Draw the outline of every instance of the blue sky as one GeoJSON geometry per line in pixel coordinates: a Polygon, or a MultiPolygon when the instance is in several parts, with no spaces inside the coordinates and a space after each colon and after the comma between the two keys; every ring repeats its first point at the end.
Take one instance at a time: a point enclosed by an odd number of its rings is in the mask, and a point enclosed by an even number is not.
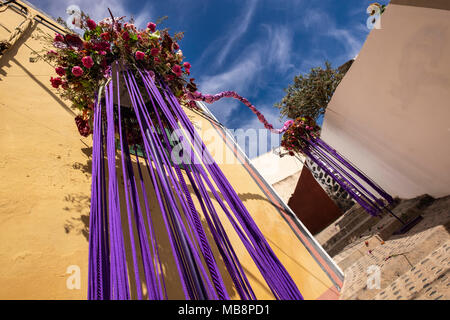
{"type": "MultiPolygon", "coordinates": [[[[107,8],[111,9],[115,16],[125,15],[134,17],[137,25],[142,26],[163,16],[170,17],[160,26],[170,28],[172,32],[185,31],[185,36],[181,43],[181,48],[186,58],[192,65],[191,72],[202,92],[214,94],[224,90],[234,90],[251,101],[275,127],[280,127],[284,121],[279,120],[278,110],[272,106],[284,96],[283,89],[291,83],[295,75],[306,72],[311,68],[321,65],[328,59],[335,68],[356,56],[361,48],[370,30],[366,26],[367,15],[365,10],[373,0],[234,0],[171,0],[159,1],[115,0],[29,0],[29,2],[53,16],[66,18],[65,9],[73,3],[97,20],[109,16],[107,8]]],[[[224,100],[208,106],[221,122],[231,129],[263,128],[256,118],[245,105],[233,100],[224,100]]],[[[378,1],[383,5],[389,1],[378,1]]]]}

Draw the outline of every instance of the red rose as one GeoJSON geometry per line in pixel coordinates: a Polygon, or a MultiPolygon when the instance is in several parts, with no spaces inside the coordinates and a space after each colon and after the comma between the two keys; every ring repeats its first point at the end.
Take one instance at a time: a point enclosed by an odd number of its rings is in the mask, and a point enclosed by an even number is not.
{"type": "Polygon", "coordinates": [[[52,87],[57,88],[62,84],[62,79],[60,77],[54,78],[52,76],[50,80],[52,87]]]}
{"type": "Polygon", "coordinates": [[[56,67],[58,68],[55,68],[56,73],[60,76],[64,76],[66,72],[65,68],[61,67],[56,67]]]}
{"type": "Polygon", "coordinates": [[[151,32],[155,32],[156,28],[156,24],[152,22],[149,22],[147,26],[147,27],[151,32]]]}
{"type": "Polygon", "coordinates": [[[93,61],[92,57],[88,56],[86,56],[82,58],[82,62],[85,67],[89,69],[90,68],[94,65],[94,61],[93,61]]]}
{"type": "Polygon", "coordinates": [[[138,60],[143,60],[145,57],[145,53],[141,51],[136,51],[135,56],[137,61],[138,60]]]}
{"type": "Polygon", "coordinates": [[[150,54],[153,56],[157,56],[159,54],[160,50],[159,48],[153,48],[150,50],[150,54]]]}
{"type": "Polygon", "coordinates": [[[78,77],[82,76],[84,72],[83,72],[82,68],[78,66],[74,66],[72,69],[72,74],[77,77],[78,77]]]}
{"type": "Polygon", "coordinates": [[[126,41],[128,41],[130,37],[129,38],[129,33],[126,31],[122,33],[122,39],[126,41]]]}
{"type": "Polygon", "coordinates": [[[109,32],[105,32],[103,33],[99,36],[103,39],[101,40],[108,41],[110,40],[110,34],[109,32]]]}
{"type": "Polygon", "coordinates": [[[96,25],[95,21],[94,21],[90,19],[89,18],[86,22],[89,29],[91,30],[95,29],[97,25],[96,25]]]}
{"type": "Polygon", "coordinates": [[[182,73],[182,70],[180,66],[178,65],[174,65],[172,68],[172,72],[176,74],[179,77],[181,77],[182,73]]]}
{"type": "Polygon", "coordinates": [[[64,38],[61,34],[57,33],[56,32],[54,39],[55,42],[64,42],[64,38]]]}

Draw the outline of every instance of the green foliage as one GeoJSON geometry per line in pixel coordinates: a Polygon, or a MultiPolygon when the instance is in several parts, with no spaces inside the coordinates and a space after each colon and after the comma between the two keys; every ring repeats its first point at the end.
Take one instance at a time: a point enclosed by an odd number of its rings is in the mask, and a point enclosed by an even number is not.
{"type": "Polygon", "coordinates": [[[287,117],[293,119],[307,116],[316,119],[320,115],[324,114],[327,106],[335,90],[345,74],[347,70],[344,68],[333,69],[327,60],[324,70],[322,67],[312,68],[308,74],[296,76],[293,83],[284,89],[286,96],[278,103],[274,106],[280,109],[281,117],[287,117]]]}

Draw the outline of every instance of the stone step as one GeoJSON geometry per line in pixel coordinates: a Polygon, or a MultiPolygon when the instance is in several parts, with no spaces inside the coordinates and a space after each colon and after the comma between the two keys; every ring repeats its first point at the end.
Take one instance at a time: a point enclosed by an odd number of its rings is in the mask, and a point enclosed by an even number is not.
{"type": "Polygon", "coordinates": [[[361,238],[359,242],[356,242],[346,247],[342,252],[337,255],[333,257],[334,262],[339,265],[342,270],[345,270],[362,257],[366,255],[370,250],[374,251],[373,250],[380,245],[381,245],[385,242],[376,234],[368,238],[361,238]]]}
{"type": "MultiPolygon", "coordinates": [[[[380,220],[384,218],[387,214],[386,212],[382,212],[379,217],[371,217],[360,205],[356,204],[351,208],[345,214],[319,234],[315,236],[318,241],[329,254],[333,256],[341,251],[349,244],[361,237],[364,232],[372,230],[373,226],[378,224],[380,220]]],[[[389,206],[390,210],[394,208],[400,203],[400,199],[395,199],[394,203],[389,206]]]]}
{"type": "MultiPolygon", "coordinates": [[[[397,230],[402,226],[394,217],[385,214],[378,223],[364,232],[361,236],[352,243],[343,248],[342,251],[332,258],[344,270],[362,256],[369,250],[373,249],[381,243],[385,241],[382,240],[388,238],[397,230]]],[[[391,208],[395,213],[407,219],[411,219],[416,217],[422,213],[418,208],[422,209],[427,208],[434,199],[426,195],[410,200],[403,200],[401,205],[397,205],[398,208],[391,208]]],[[[400,202],[397,199],[397,204],[400,202]]],[[[439,201],[442,203],[442,199],[439,201]]]]}
{"type": "MultiPolygon", "coordinates": [[[[402,219],[403,221],[408,222],[416,218],[422,214],[435,200],[434,198],[428,195],[424,195],[411,199],[405,200],[401,200],[398,205],[394,207],[391,211],[398,217],[402,219]]],[[[362,234],[362,237],[367,237],[371,235],[375,232],[384,240],[388,239],[397,231],[403,226],[396,218],[389,214],[385,214],[371,230],[368,230],[362,234]]]]}
{"type": "Polygon", "coordinates": [[[344,248],[353,242],[361,238],[360,235],[378,223],[380,219],[377,217],[373,217],[367,214],[365,218],[360,220],[353,228],[348,230],[345,228],[342,232],[331,239],[323,246],[324,248],[330,256],[334,256],[341,252],[344,248]]]}
{"type": "Polygon", "coordinates": [[[403,275],[388,286],[374,297],[375,300],[410,300],[414,299],[423,300],[448,300],[450,297],[450,281],[449,277],[450,271],[450,241],[447,242],[434,251],[403,275]]]}
{"type": "Polygon", "coordinates": [[[400,237],[386,241],[383,245],[379,245],[358,260],[345,270],[345,280],[340,299],[371,299],[419,262],[432,251],[450,239],[447,229],[450,225],[438,225],[418,232],[411,230],[408,236],[400,237]],[[368,269],[374,266],[378,267],[381,275],[381,279],[380,288],[371,289],[367,287],[367,282],[370,275],[368,269]]]}
{"type": "Polygon", "coordinates": [[[362,208],[357,204],[355,204],[340,217],[335,221],[319,233],[315,235],[316,240],[322,245],[326,244],[332,237],[339,233],[344,226],[350,223],[354,220],[362,216],[360,208],[362,208]]]}

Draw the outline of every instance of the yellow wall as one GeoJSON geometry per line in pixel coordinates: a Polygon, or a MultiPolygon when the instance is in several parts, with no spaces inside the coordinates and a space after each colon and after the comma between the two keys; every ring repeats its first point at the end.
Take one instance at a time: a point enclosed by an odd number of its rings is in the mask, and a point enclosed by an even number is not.
{"type": "MultiPolygon", "coordinates": [[[[42,51],[42,44],[31,37],[38,34],[37,28],[54,33],[42,25],[33,24],[16,45],[6,52],[0,59],[0,276],[0,299],[69,299],[86,297],[87,263],[88,243],[85,236],[89,212],[90,190],[90,168],[87,164],[90,157],[91,140],[80,137],[74,124],[74,115],[69,110],[65,102],[60,100],[50,85],[49,78],[54,75],[53,68],[44,62],[30,63],[29,58],[33,50],[42,51]],[[82,286],[81,290],[67,290],[66,285],[66,270],[69,265],[81,265],[82,286]]],[[[0,23],[13,30],[23,18],[10,9],[0,13],[0,23]]],[[[2,40],[6,34],[2,32],[2,40]]]]}
{"type": "MultiPolygon", "coordinates": [[[[65,102],[60,100],[50,85],[49,78],[54,75],[53,68],[44,62],[30,63],[29,58],[33,50],[40,51],[43,45],[33,37],[39,29],[54,33],[41,24],[33,24],[30,30],[24,34],[19,42],[0,59],[0,299],[85,299],[87,290],[88,235],[91,171],[91,137],[83,138],[78,134],[74,121],[74,115],[65,102]],[[81,289],[68,290],[66,284],[69,275],[65,271],[71,264],[81,267],[81,289]]],[[[222,169],[267,238],[274,251],[297,283],[302,294],[308,299],[316,299],[328,292],[329,297],[336,293],[333,283],[298,238],[303,237],[310,249],[329,267],[330,262],[321,249],[308,239],[307,233],[301,230],[294,233],[290,226],[275,207],[279,205],[273,196],[269,197],[251,176],[247,168],[238,160],[231,164],[221,164],[222,169]]],[[[152,190],[149,190],[149,201],[157,232],[170,298],[184,298],[182,293],[161,216],[152,190]]],[[[222,220],[259,299],[272,297],[259,272],[227,220],[222,220]]],[[[216,143],[226,148],[221,136],[221,131],[214,129],[211,122],[198,114],[187,111],[198,127],[209,132],[208,145],[216,143]]],[[[8,10],[0,14],[0,21],[13,29],[18,20],[14,12],[8,10]]],[[[229,278],[222,272],[232,298],[238,298],[229,278]]],[[[127,227],[126,210],[122,210],[123,228],[128,239],[127,227]]],[[[226,269],[218,258],[221,271],[226,269]]]]}

